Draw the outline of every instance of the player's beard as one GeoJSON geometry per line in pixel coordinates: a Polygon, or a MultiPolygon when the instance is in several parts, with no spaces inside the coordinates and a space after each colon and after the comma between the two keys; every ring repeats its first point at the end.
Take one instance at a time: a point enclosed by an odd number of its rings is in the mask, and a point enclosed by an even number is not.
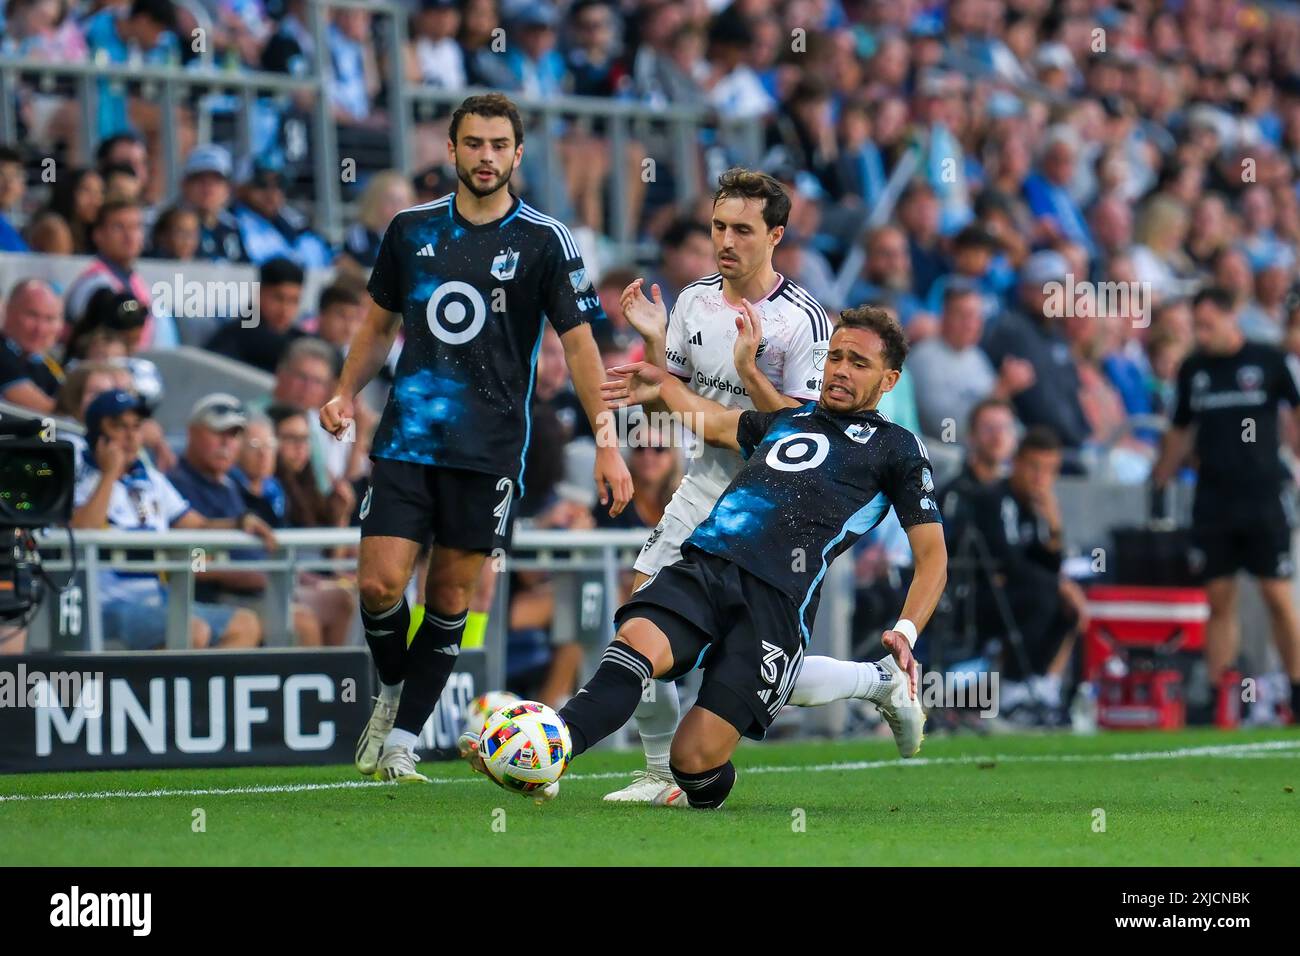
{"type": "Polygon", "coordinates": [[[474,180],[475,169],[465,169],[457,162],[456,169],[459,180],[477,197],[481,199],[491,195],[503,188],[509,183],[513,173],[513,167],[509,169],[503,174],[488,188],[484,188],[477,185],[474,180]]]}

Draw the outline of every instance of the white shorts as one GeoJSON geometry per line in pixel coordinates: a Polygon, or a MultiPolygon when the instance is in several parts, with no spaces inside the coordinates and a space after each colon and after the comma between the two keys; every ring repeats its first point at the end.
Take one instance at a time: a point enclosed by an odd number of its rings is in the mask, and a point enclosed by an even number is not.
{"type": "Polygon", "coordinates": [[[697,495],[687,496],[678,491],[671,499],[660,522],[648,538],[634,565],[634,571],[650,576],[681,559],[681,546],[695,529],[710,513],[716,499],[705,504],[699,501],[697,495]]]}

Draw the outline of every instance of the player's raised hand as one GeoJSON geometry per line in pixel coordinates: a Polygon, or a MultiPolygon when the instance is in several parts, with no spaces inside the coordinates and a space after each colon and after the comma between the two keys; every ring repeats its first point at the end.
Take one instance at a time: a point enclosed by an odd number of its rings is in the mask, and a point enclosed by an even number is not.
{"type": "Polygon", "coordinates": [[[649,403],[658,399],[661,385],[667,374],[664,370],[646,362],[638,362],[606,369],[612,378],[601,385],[602,398],[609,409],[649,403]]]}
{"type": "Polygon", "coordinates": [[[659,285],[652,284],[651,289],[652,301],[642,292],[643,278],[637,278],[623,290],[620,301],[625,319],[647,342],[662,342],[666,336],[668,316],[659,285]]]}
{"type": "Polygon", "coordinates": [[[734,360],[738,369],[744,369],[754,364],[762,337],[762,325],[761,318],[752,303],[742,298],[741,310],[736,317],[737,338],[734,344],[734,360]]]}
{"type": "Polygon", "coordinates": [[[919,667],[906,636],[899,631],[889,630],[882,635],[882,642],[892,655],[899,666],[908,676],[909,692],[911,699],[916,700],[917,688],[919,676],[919,667]]]}
{"type": "Polygon", "coordinates": [[[321,409],[319,415],[320,425],[337,438],[341,438],[348,427],[355,420],[355,411],[352,399],[340,394],[335,394],[321,409]]]}

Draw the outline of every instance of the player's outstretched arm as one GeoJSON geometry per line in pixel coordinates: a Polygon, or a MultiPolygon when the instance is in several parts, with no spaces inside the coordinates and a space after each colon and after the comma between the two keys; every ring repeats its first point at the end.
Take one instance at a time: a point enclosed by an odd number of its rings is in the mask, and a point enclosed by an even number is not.
{"type": "MultiPolygon", "coordinates": [[[[919,634],[932,615],[946,585],[947,575],[947,553],[942,523],[915,524],[906,531],[914,558],[914,575],[906,596],[900,620],[910,622],[919,634]]],[[[910,635],[895,629],[884,632],[882,642],[895,658],[901,668],[908,673],[911,695],[915,699],[919,674],[919,668],[912,654],[910,635]]]]}
{"type": "Polygon", "coordinates": [[[606,409],[601,393],[603,374],[600,355],[589,325],[584,322],[569,329],[561,335],[568,368],[577,394],[585,410],[597,441],[597,450],[594,477],[601,505],[610,504],[610,516],[618,516],[632,499],[633,485],[630,473],[619,449],[615,432],[612,413],[606,409]]]}
{"type": "Polygon", "coordinates": [[[605,405],[611,409],[635,405],[651,405],[657,403],[684,418],[684,424],[709,444],[739,451],[737,432],[742,409],[729,408],[702,397],[673,375],[647,362],[640,362],[608,369],[612,379],[602,384],[601,391],[605,405]]]}
{"type": "Polygon", "coordinates": [[[387,311],[372,301],[367,317],[354,336],[340,376],[336,393],[321,409],[319,417],[323,428],[339,437],[355,419],[354,399],[356,395],[375,375],[387,359],[401,324],[401,314],[387,311]]]}
{"type": "Polygon", "coordinates": [[[742,299],[742,310],[736,317],[737,338],[734,344],[733,358],[738,373],[756,410],[764,412],[776,412],[788,407],[799,407],[807,401],[782,394],[757,367],[757,351],[762,338],[762,325],[760,316],[748,299],[742,299]]]}

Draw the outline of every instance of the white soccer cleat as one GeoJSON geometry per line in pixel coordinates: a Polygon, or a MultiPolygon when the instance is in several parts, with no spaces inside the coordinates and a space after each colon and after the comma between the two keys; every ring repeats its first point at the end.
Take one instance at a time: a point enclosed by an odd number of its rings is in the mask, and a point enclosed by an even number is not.
{"type": "Polygon", "coordinates": [[[404,747],[394,747],[386,750],[380,759],[377,772],[378,778],[384,782],[407,783],[430,783],[429,779],[417,770],[415,764],[421,759],[410,750],[404,747]]]}
{"type": "Polygon", "coordinates": [[[885,701],[876,703],[878,711],[891,728],[900,756],[905,759],[912,757],[919,751],[923,740],[926,715],[919,700],[910,698],[908,686],[908,676],[898,664],[892,655],[888,655],[876,664],[892,673],[891,690],[885,701]]]}
{"type": "Polygon", "coordinates": [[[374,709],[358,741],[355,756],[355,766],[362,775],[369,777],[375,773],[379,765],[385,739],[393,727],[397,713],[397,709],[376,696],[374,709]]]}
{"type": "Polygon", "coordinates": [[[619,802],[642,803],[656,806],[687,807],[688,802],[684,793],[672,779],[664,777],[648,769],[634,772],[632,783],[622,789],[607,794],[602,798],[606,802],[619,802]]]}

